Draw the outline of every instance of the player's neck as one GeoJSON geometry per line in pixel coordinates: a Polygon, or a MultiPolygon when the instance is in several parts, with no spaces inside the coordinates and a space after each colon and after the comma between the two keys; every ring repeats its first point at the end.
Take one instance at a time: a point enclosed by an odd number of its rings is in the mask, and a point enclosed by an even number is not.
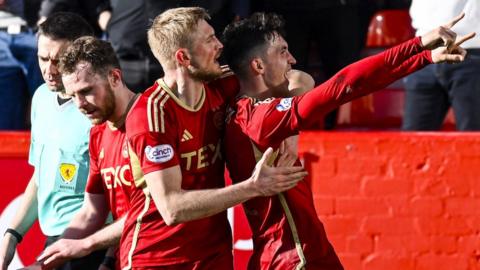
{"type": "Polygon", "coordinates": [[[248,79],[240,79],[239,81],[240,87],[240,91],[244,94],[250,97],[256,98],[262,100],[272,97],[272,91],[265,84],[258,80],[248,79]]]}
{"type": "Polygon", "coordinates": [[[125,86],[124,87],[114,90],[115,95],[115,109],[113,114],[108,120],[108,125],[112,128],[118,129],[124,125],[125,119],[129,109],[134,102],[135,93],[134,93],[125,86]]]}
{"type": "Polygon", "coordinates": [[[186,105],[192,108],[196,108],[200,102],[203,94],[202,91],[204,84],[203,82],[196,80],[187,74],[178,71],[176,72],[165,72],[165,76],[163,79],[166,85],[171,91],[174,95],[186,105]]]}

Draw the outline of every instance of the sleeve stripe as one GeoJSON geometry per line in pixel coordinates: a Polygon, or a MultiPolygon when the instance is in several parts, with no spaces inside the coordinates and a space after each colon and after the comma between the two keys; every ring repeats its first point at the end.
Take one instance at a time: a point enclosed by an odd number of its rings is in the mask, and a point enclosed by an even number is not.
{"type": "Polygon", "coordinates": [[[154,132],[158,132],[159,130],[159,125],[158,120],[159,122],[158,115],[158,104],[159,100],[161,100],[165,95],[166,94],[165,91],[162,91],[159,96],[155,98],[154,102],[153,107],[152,106],[154,113],[153,111],[154,123],[154,132]]]}
{"type": "Polygon", "coordinates": [[[165,97],[162,101],[160,105],[161,117],[161,133],[165,133],[165,129],[164,112],[164,106],[167,101],[170,97],[169,95],[165,95],[165,97]]]}
{"type": "Polygon", "coordinates": [[[159,100],[165,95],[165,91],[160,87],[156,87],[158,88],[154,91],[152,93],[148,99],[147,110],[147,115],[148,121],[149,131],[154,132],[158,132],[159,128],[158,127],[158,113],[157,108],[158,100],[159,100]]]}

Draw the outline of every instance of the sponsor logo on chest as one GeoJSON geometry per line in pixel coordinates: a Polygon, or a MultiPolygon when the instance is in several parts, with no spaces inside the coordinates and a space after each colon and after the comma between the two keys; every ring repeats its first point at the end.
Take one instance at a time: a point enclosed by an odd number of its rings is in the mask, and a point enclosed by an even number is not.
{"type": "Polygon", "coordinates": [[[184,169],[188,171],[192,169],[201,169],[209,166],[215,164],[218,160],[222,160],[221,149],[221,140],[219,139],[216,144],[210,144],[203,146],[198,149],[193,151],[185,152],[181,153],[180,156],[184,165],[184,169]]]}
{"type": "Polygon", "coordinates": [[[120,166],[112,167],[101,169],[101,174],[107,188],[110,189],[115,188],[118,186],[124,185],[127,186],[131,186],[131,184],[127,179],[127,177],[126,177],[130,170],[130,166],[128,164],[124,164],[126,165],[120,166]]]}

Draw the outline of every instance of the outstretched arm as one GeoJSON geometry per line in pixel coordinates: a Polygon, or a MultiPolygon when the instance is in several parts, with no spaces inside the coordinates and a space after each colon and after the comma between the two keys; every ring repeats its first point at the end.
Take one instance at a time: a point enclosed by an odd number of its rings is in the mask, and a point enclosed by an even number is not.
{"type": "Polygon", "coordinates": [[[342,104],[364,95],[384,88],[395,81],[431,63],[451,62],[456,63],[465,60],[466,51],[459,46],[464,42],[474,37],[475,33],[471,33],[465,36],[457,38],[457,34],[450,29],[463,18],[465,14],[461,14],[448,23],[429,32],[421,37],[417,37],[377,55],[372,56],[357,62],[345,68],[325,83],[318,86],[304,96],[298,106],[298,113],[307,125],[313,115],[323,114],[342,104]]]}
{"type": "Polygon", "coordinates": [[[299,130],[307,129],[313,127],[323,115],[342,104],[364,95],[383,89],[395,81],[431,63],[450,62],[460,62],[464,60],[465,50],[460,47],[461,43],[473,37],[473,33],[457,39],[455,33],[449,29],[464,17],[460,15],[445,25],[433,30],[421,37],[417,37],[376,55],[363,59],[344,68],[329,80],[300,96],[273,101],[269,104],[264,104],[255,107],[253,113],[248,111],[250,120],[244,130],[255,143],[261,146],[275,145],[287,137],[297,134],[299,130]],[[435,49],[433,52],[427,49],[435,49]]]}

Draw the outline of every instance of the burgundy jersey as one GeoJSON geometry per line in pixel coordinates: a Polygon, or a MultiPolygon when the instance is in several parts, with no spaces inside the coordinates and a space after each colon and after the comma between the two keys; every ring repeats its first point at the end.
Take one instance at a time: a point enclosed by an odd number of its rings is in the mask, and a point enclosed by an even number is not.
{"type": "Polygon", "coordinates": [[[179,165],[182,173],[182,189],[187,190],[220,188],[224,187],[224,160],[221,147],[224,133],[224,122],[226,103],[232,101],[238,91],[238,81],[233,77],[226,77],[204,85],[200,102],[196,108],[189,107],[175,96],[162,80],[158,81],[142,95],[130,111],[126,122],[132,168],[135,181],[135,187],[131,199],[131,209],[127,217],[121,242],[121,260],[122,268],[170,265],[205,260],[213,255],[232,248],[231,230],[226,215],[226,211],[213,216],[171,226],[166,225],[155,205],[143,178],[145,174],[179,165]]]}
{"type": "MultiPolygon", "coordinates": [[[[232,108],[227,113],[227,121],[225,141],[227,166],[234,184],[249,176],[264,151],[270,146],[276,149],[283,140],[292,135],[297,135],[300,130],[308,129],[317,123],[320,117],[334,108],[355,98],[385,87],[396,80],[431,63],[431,55],[429,51],[423,51],[419,38],[415,38],[378,55],[367,58],[351,65],[342,70],[329,80],[301,96],[290,98],[272,98],[261,101],[246,97],[240,97],[232,108]]],[[[310,184],[306,181],[301,181],[296,187],[276,196],[254,198],[243,204],[253,234],[254,250],[249,265],[249,269],[301,269],[304,265],[308,269],[344,269],[327,239],[324,228],[315,211],[310,184]]]]}
{"type": "Polygon", "coordinates": [[[86,192],[96,194],[104,194],[108,203],[114,219],[117,219],[125,214],[129,208],[129,199],[133,184],[133,179],[130,167],[127,142],[126,140],[125,125],[118,129],[113,129],[108,126],[106,122],[92,127],[91,131],[89,148],[90,154],[90,167],[89,176],[86,187],[86,192]]]}

